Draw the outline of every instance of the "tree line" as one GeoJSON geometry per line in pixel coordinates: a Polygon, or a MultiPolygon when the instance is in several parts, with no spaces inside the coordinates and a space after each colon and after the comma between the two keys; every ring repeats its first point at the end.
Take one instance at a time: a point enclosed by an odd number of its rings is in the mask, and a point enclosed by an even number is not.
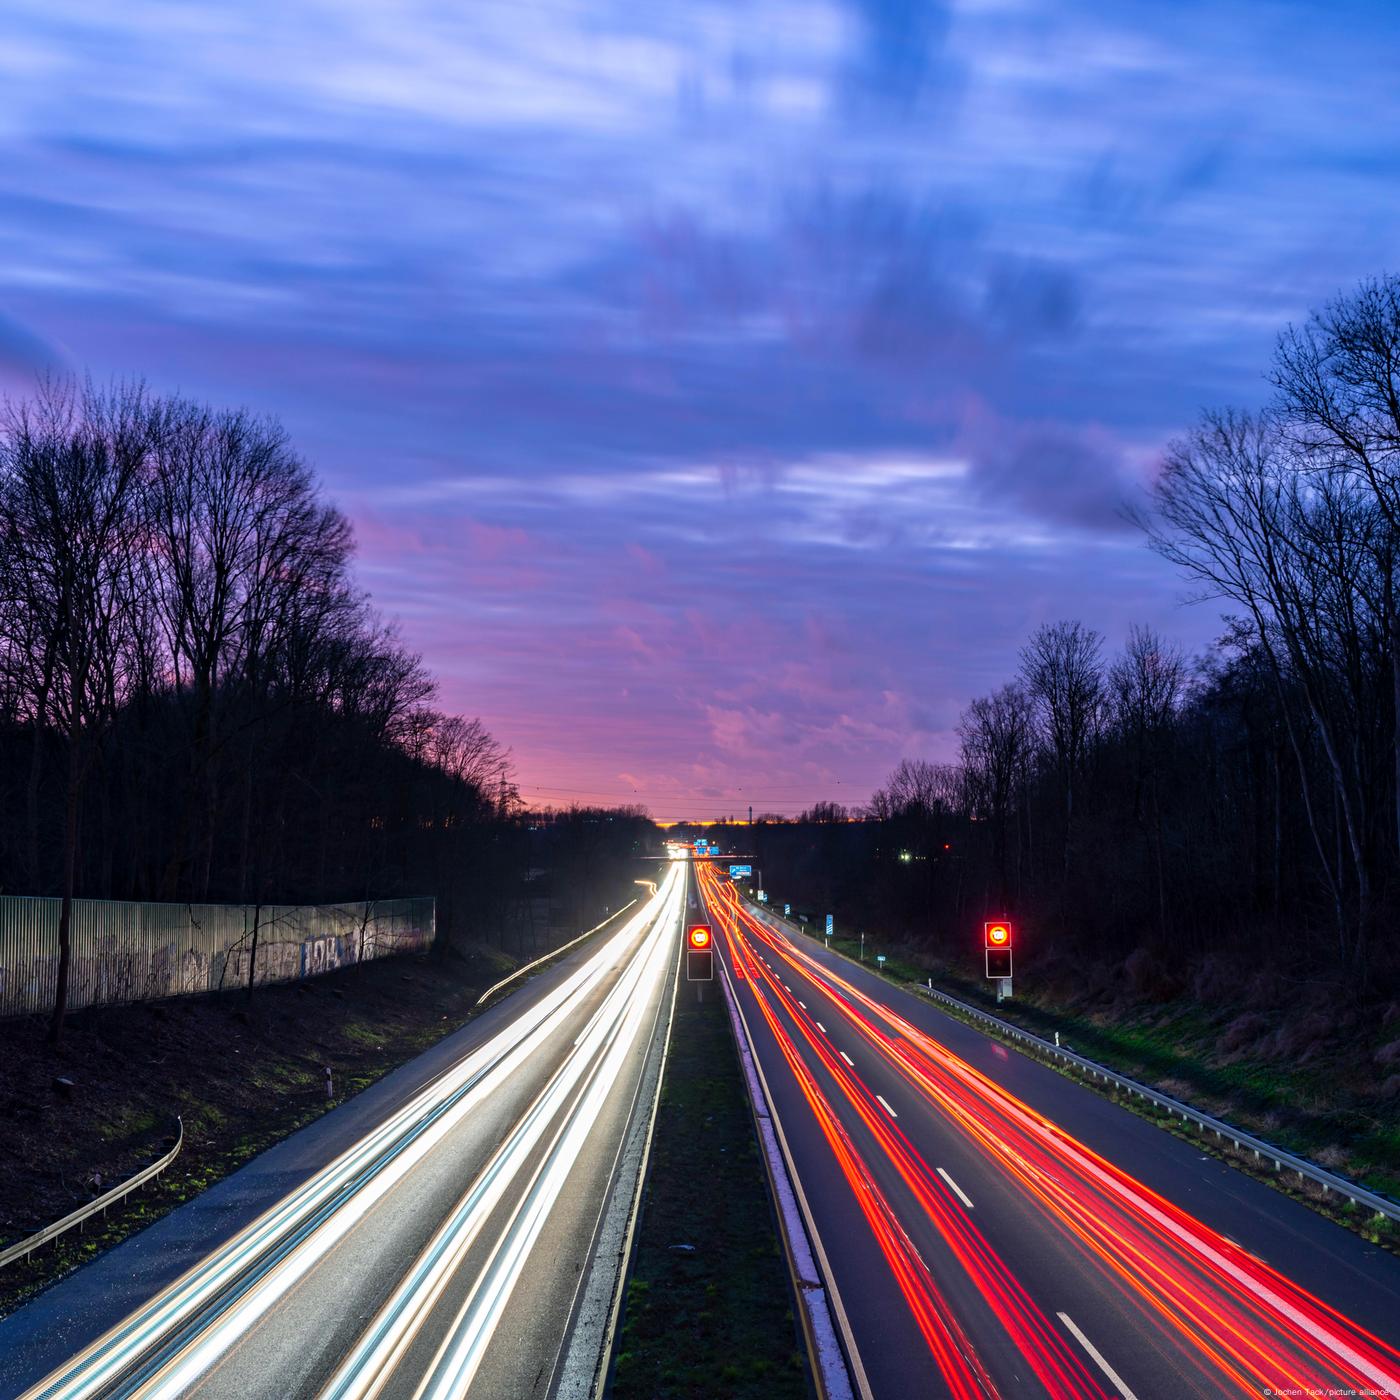
{"type": "Polygon", "coordinates": [[[832,803],[804,814],[806,836],[768,830],[774,865],[838,906],[843,901],[949,949],[965,946],[984,916],[1019,917],[1027,952],[1124,962],[1168,989],[1205,961],[1245,974],[1262,964],[1385,990],[1400,984],[1400,955],[1393,932],[1400,858],[1400,577],[1400,277],[1368,281],[1280,337],[1269,369],[1270,401],[1260,411],[1213,410],[1169,449],[1147,504],[1134,513],[1151,547],[1177,566],[1199,597],[1224,608],[1223,634],[1207,656],[1192,661],[1148,627],[1135,627],[1113,653],[1095,630],[1071,619],[1041,626],[1025,641],[1014,676],[962,712],[957,762],[904,761],[850,827],[832,803]]]}
{"type": "Polygon", "coordinates": [[[0,891],[60,896],[58,989],[49,1033],[57,1039],[65,1013],[72,901],[77,896],[171,901],[312,902],[430,893],[438,897],[439,927],[449,938],[495,930],[545,847],[567,846],[568,827],[526,820],[518,808],[509,754],[479,721],[439,710],[434,680],[353,581],[353,532],[275,420],[152,393],[139,382],[98,387],[54,379],[6,409],[0,425],[0,891]]]}

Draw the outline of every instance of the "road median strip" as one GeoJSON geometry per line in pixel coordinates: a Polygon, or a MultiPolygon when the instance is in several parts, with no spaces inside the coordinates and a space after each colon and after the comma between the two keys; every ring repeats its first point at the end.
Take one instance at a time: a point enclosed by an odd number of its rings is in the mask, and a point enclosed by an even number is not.
{"type": "Polygon", "coordinates": [[[749,1400],[799,1400],[810,1394],[795,1306],[752,1118],[726,1013],[712,982],[702,1003],[690,983],[680,981],[621,1321],[616,1333],[609,1394],[617,1400],[663,1400],[701,1394],[749,1400]]]}

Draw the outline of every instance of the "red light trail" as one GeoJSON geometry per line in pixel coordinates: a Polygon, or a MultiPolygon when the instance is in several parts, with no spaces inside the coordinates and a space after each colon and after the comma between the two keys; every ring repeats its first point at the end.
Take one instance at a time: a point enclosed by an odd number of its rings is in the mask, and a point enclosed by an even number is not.
{"type": "Polygon", "coordinates": [[[1222,1381],[1244,1393],[1363,1393],[1400,1395],[1400,1353],[1072,1137],[924,1032],[758,920],[712,870],[696,867],[731,966],[744,971],[756,1005],[789,1066],[873,1232],[946,1383],[954,1395],[997,1394],[996,1387],[834,1108],[803,1056],[812,1057],[836,1084],[842,1097],[1003,1326],[1048,1393],[1055,1396],[1102,1396],[1104,1392],[1061,1332],[1029,1296],[928,1164],[768,962],[815,983],[850,1027],[897,1072],[927,1109],[959,1129],[1155,1327],[1195,1364],[1205,1385],[1218,1391],[1222,1381]]]}

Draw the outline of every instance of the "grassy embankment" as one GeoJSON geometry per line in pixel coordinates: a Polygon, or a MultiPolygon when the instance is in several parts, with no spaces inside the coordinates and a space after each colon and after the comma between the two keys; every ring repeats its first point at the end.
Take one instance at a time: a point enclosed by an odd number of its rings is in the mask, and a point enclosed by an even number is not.
{"type": "Polygon", "coordinates": [[[0,1062],[6,1065],[0,1103],[0,1244],[10,1242],[71,1211],[161,1155],[174,1140],[177,1115],[185,1122],[182,1153],[160,1179],[30,1257],[0,1269],[0,1316],[58,1278],[197,1195],[269,1147],[419,1054],[471,1018],[478,993],[510,970],[514,960],[481,948],[469,960],[443,964],[421,957],[378,961],[298,983],[259,987],[251,1002],[238,992],[79,1012],[72,1017],[60,1051],[44,1046],[42,1020],[29,1018],[0,1022],[0,1062]],[[326,1095],[325,1067],[331,1068],[333,1095],[326,1095]],[[65,1094],[53,1082],[59,1077],[73,1081],[65,1094]]]}
{"type": "MultiPolygon", "coordinates": [[[[1016,978],[1014,998],[998,1006],[988,984],[963,969],[866,934],[865,965],[876,972],[875,955],[886,953],[883,976],[900,985],[926,982],[1048,1040],[1058,1034],[1065,1047],[1385,1194],[1400,1197],[1400,1095],[1387,1089],[1375,1066],[1385,1064],[1400,1031],[1400,1015],[1379,1017],[1369,1028],[1331,1022],[1313,1007],[1272,1010],[1227,997],[1210,1004],[1182,996],[1159,1001],[1139,999],[1123,988],[1098,987],[1078,997],[1037,985],[1034,969],[1016,978]]],[[[1281,1173],[1154,1108],[1047,1058],[1046,1063],[1197,1145],[1204,1152],[1221,1157],[1393,1250],[1400,1249],[1400,1227],[1288,1173],[1281,1173]]],[[[832,938],[832,948],[855,961],[861,956],[859,939],[832,938]]]]}
{"type": "Polygon", "coordinates": [[[730,1400],[796,1400],[809,1394],[806,1360],[794,1313],[794,1300],[740,1067],[719,985],[710,983],[700,1004],[692,986],[681,983],[616,1354],[612,1394],[615,1400],[678,1400],[682,1397],[723,1396],[730,1400]]]}

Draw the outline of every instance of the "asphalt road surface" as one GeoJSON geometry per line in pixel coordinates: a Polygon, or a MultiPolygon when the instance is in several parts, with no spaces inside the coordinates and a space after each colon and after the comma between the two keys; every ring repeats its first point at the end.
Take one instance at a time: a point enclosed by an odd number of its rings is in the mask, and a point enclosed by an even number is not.
{"type": "Polygon", "coordinates": [[[0,1395],[36,1397],[197,1396],[204,1400],[260,1400],[548,1396],[585,1390],[598,1360],[617,1268],[617,1252],[594,1249],[622,1197],[619,1164],[645,1116],[669,1017],[684,891],[683,872],[673,866],[655,897],[416,1061],[256,1160],[237,1174],[0,1322],[0,1395]]]}
{"type": "Polygon", "coordinates": [[[1127,1400],[1217,1400],[1221,1397],[1400,1395],[1400,1260],[1282,1195],[863,969],[748,909],[713,871],[697,868],[721,953],[827,1263],[858,1391],[877,1397],[1120,1396],[1127,1400]]]}

